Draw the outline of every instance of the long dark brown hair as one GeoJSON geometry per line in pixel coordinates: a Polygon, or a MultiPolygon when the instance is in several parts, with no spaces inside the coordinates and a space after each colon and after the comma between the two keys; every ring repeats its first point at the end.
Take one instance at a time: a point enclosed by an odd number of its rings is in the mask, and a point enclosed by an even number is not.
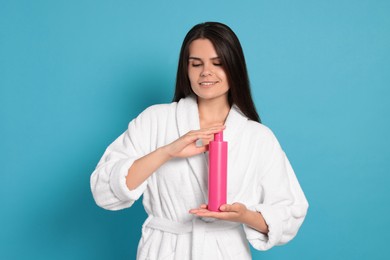
{"type": "Polygon", "coordinates": [[[185,37],[181,48],[177,72],[175,91],[173,101],[176,102],[185,97],[193,93],[190,84],[188,73],[189,47],[192,42],[197,39],[207,39],[211,41],[221,61],[223,67],[227,76],[229,86],[228,99],[230,106],[234,104],[238,107],[245,116],[254,121],[261,122],[260,118],[257,112],[251,95],[249,79],[242,47],[236,35],[227,25],[217,22],[204,22],[196,25],[189,31],[185,37]]]}

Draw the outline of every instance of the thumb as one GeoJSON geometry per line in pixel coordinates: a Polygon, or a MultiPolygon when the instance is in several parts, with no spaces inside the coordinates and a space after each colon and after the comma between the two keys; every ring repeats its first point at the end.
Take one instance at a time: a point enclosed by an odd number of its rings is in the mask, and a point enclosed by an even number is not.
{"type": "Polygon", "coordinates": [[[222,204],[224,205],[221,205],[219,209],[222,211],[226,212],[227,211],[231,211],[232,209],[231,205],[227,204],[222,204]]]}
{"type": "Polygon", "coordinates": [[[199,146],[201,147],[196,147],[196,154],[198,154],[206,152],[208,150],[206,146],[199,146]]]}

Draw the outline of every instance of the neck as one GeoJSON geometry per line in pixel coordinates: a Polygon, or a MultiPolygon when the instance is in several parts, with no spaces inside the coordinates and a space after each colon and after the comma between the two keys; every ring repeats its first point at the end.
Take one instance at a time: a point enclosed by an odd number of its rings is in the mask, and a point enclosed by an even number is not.
{"type": "Polygon", "coordinates": [[[222,125],[224,124],[230,110],[230,106],[228,102],[227,98],[223,100],[204,100],[198,99],[198,106],[200,125],[201,128],[209,127],[213,125],[222,125]]]}

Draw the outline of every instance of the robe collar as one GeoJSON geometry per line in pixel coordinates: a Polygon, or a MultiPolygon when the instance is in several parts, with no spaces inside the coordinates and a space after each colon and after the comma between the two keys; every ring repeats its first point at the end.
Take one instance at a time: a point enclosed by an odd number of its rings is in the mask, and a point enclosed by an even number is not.
{"type": "MultiPolygon", "coordinates": [[[[182,136],[192,130],[196,130],[200,129],[199,114],[196,97],[193,94],[180,100],[177,105],[176,117],[179,136],[182,136]]],[[[234,149],[236,145],[248,119],[240,110],[236,105],[233,105],[230,110],[225,122],[224,141],[228,141],[228,154],[234,149]]],[[[187,159],[194,175],[195,175],[206,202],[208,197],[208,169],[204,153],[187,158],[187,159]]]]}

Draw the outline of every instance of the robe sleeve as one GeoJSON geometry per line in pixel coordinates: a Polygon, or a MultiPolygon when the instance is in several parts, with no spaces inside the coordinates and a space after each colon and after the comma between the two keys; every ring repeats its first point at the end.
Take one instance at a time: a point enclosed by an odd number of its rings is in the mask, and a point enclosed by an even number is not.
{"type": "Polygon", "coordinates": [[[129,123],[128,129],[111,144],[107,148],[91,176],[90,181],[93,197],[97,205],[105,209],[112,210],[119,210],[125,208],[131,207],[136,200],[140,198],[147,186],[147,180],[133,190],[129,190],[126,184],[126,179],[129,169],[134,161],[146,154],[145,147],[150,146],[150,129],[154,127],[151,122],[149,113],[145,111],[129,123]]]}
{"type": "Polygon", "coordinates": [[[247,207],[254,211],[260,212],[268,225],[269,231],[267,236],[246,225],[243,226],[248,240],[255,249],[260,250],[267,250],[276,245],[282,245],[294,238],[303,222],[307,212],[308,207],[308,203],[288,159],[273,134],[273,144],[267,156],[267,162],[265,166],[264,173],[258,182],[261,189],[263,200],[258,204],[247,207]]]}

